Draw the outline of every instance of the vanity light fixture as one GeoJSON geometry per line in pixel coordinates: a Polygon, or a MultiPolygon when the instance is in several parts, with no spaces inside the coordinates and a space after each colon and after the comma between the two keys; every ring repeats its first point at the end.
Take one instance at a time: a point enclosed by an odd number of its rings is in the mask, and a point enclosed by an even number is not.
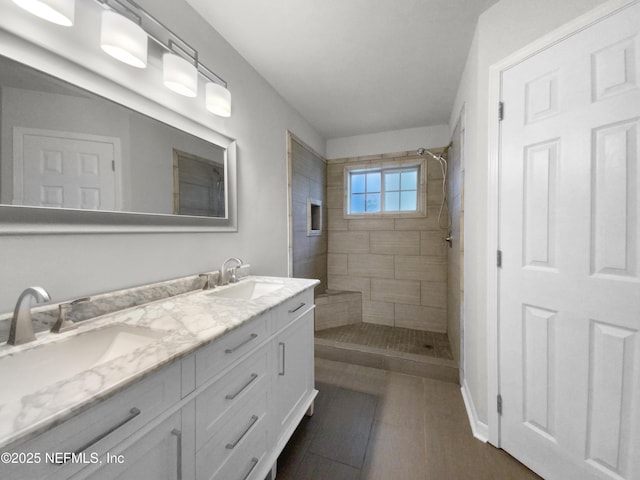
{"type": "Polygon", "coordinates": [[[193,58],[185,49],[178,46],[171,38],[168,45],[169,52],[163,54],[163,82],[166,87],[179,94],[188,97],[196,97],[198,90],[198,69],[197,52],[194,50],[193,58]],[[192,63],[176,53],[177,48],[181,50],[194,62],[192,63]]]}
{"type": "Polygon", "coordinates": [[[229,91],[225,86],[212,82],[207,82],[205,86],[205,103],[207,110],[219,116],[226,117],[230,117],[231,111],[231,95],[229,91]]]}
{"type": "Polygon", "coordinates": [[[34,15],[53,23],[63,26],[72,26],[74,22],[75,10],[75,0],[13,0],[17,5],[34,15]]]}
{"type": "MultiPolygon", "coordinates": [[[[101,48],[108,54],[120,61],[137,68],[145,68],[147,64],[148,38],[146,33],[139,24],[135,23],[128,18],[113,10],[105,10],[102,14],[101,37],[101,48]]],[[[141,18],[132,12],[138,19],[141,23],[141,18]]]]}

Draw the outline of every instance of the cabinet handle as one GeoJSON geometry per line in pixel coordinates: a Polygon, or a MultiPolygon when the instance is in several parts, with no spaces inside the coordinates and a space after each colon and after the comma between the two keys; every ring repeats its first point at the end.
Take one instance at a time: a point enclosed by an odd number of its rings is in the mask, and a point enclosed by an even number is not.
{"type": "Polygon", "coordinates": [[[259,417],[255,415],[252,415],[251,420],[248,426],[233,443],[229,443],[226,445],[226,449],[233,449],[240,442],[252,427],[258,420],[259,417]]]}
{"type": "Polygon", "coordinates": [[[177,437],[177,474],[176,476],[177,480],[182,480],[182,434],[181,430],[177,429],[172,429],[171,434],[177,437]]]}
{"type": "Polygon", "coordinates": [[[248,339],[234,347],[229,349],[226,349],[225,352],[226,354],[230,354],[232,353],[246,344],[258,337],[258,333],[252,333],[250,337],[248,339]]]}
{"type": "Polygon", "coordinates": [[[258,378],[258,374],[254,373],[252,373],[249,381],[239,389],[236,393],[232,394],[229,394],[224,397],[228,400],[232,400],[234,399],[247,388],[258,378]]]}
{"type": "MultiPolygon", "coordinates": [[[[77,455],[88,449],[98,442],[117,430],[132,420],[140,414],[141,410],[135,407],[131,408],[127,417],[106,431],[96,437],[89,442],[72,452],[77,455]]],[[[60,462],[62,464],[67,463],[67,460],[60,462]]]]}
{"type": "Polygon", "coordinates": [[[249,470],[246,475],[241,479],[243,480],[247,480],[250,476],[253,471],[259,462],[259,459],[255,457],[253,457],[251,461],[251,466],[249,470]]]}
{"type": "Polygon", "coordinates": [[[279,342],[279,346],[281,347],[282,356],[281,354],[282,360],[282,370],[278,372],[279,376],[284,376],[285,374],[285,356],[286,344],[283,342],[279,342]]]}
{"type": "Polygon", "coordinates": [[[307,304],[303,302],[298,306],[295,308],[291,310],[288,310],[288,313],[294,313],[296,312],[302,308],[307,304]]]}

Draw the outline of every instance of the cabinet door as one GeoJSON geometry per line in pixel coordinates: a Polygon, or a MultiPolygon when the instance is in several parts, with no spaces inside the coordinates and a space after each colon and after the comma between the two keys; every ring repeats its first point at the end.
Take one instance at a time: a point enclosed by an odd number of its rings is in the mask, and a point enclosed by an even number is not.
{"type": "Polygon", "coordinates": [[[103,480],[126,479],[183,480],[183,457],[187,462],[189,457],[183,450],[182,417],[180,410],[140,438],[135,435],[101,457],[99,470],[95,471],[91,468],[83,470],[77,478],[89,478],[93,480],[103,480]]]}
{"type": "Polygon", "coordinates": [[[291,433],[308,407],[310,397],[313,393],[314,383],[314,373],[313,369],[314,359],[313,328],[314,310],[311,309],[291,324],[278,335],[276,343],[277,353],[277,371],[275,386],[276,403],[275,407],[276,419],[275,426],[278,439],[291,433]]]}

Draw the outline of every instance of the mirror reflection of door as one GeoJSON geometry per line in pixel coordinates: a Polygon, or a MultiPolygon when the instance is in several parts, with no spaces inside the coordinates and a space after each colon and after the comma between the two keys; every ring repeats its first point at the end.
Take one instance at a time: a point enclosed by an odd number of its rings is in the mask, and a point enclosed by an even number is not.
{"type": "Polygon", "coordinates": [[[174,214],[199,216],[220,217],[225,217],[225,195],[224,166],[213,161],[174,149],[174,214]]]}
{"type": "Polygon", "coordinates": [[[119,176],[116,172],[120,164],[120,142],[117,138],[53,131],[21,128],[15,127],[14,132],[14,181],[13,204],[19,205],[98,210],[117,210],[121,207],[119,176]]]}

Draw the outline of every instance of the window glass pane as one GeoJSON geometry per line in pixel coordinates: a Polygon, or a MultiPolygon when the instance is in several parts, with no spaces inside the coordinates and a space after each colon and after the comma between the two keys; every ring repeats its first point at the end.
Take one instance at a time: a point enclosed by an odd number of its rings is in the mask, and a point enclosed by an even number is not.
{"type": "Polygon", "coordinates": [[[375,173],[369,173],[366,175],[367,177],[366,189],[367,193],[372,192],[381,192],[381,175],[379,171],[375,173]]]}
{"type": "Polygon", "coordinates": [[[412,170],[414,171],[402,172],[401,185],[401,190],[417,190],[417,170],[412,170]]]}
{"type": "Polygon", "coordinates": [[[417,191],[404,191],[399,195],[401,196],[400,201],[401,211],[415,211],[417,208],[417,191]]]}
{"type": "Polygon", "coordinates": [[[385,191],[396,191],[400,190],[400,173],[396,172],[394,173],[385,173],[384,177],[385,191]]]}
{"type": "Polygon", "coordinates": [[[351,173],[351,193],[365,193],[365,174],[355,174],[351,173]]]}
{"type": "Polygon", "coordinates": [[[366,212],[379,212],[380,210],[380,195],[381,194],[378,193],[374,194],[367,194],[366,197],[366,212]]]}
{"type": "Polygon", "coordinates": [[[399,192],[385,192],[384,205],[385,211],[400,211],[400,196],[399,192]]]}
{"type": "Polygon", "coordinates": [[[350,213],[365,213],[365,194],[352,194],[350,204],[350,213]]]}

